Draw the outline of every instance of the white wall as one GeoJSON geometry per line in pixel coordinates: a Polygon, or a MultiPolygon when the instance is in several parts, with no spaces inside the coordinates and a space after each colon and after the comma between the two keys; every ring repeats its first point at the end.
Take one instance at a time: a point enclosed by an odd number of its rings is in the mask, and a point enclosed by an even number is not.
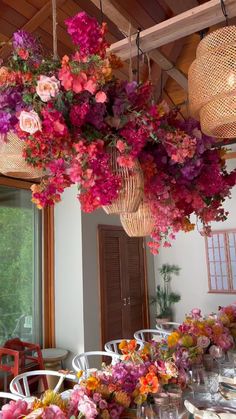
{"type": "MultiPolygon", "coordinates": [[[[85,346],[86,350],[102,349],[100,332],[101,328],[100,309],[99,282],[98,248],[97,231],[98,224],[111,225],[121,225],[119,216],[115,215],[108,215],[101,209],[89,214],[82,213],[83,262],[84,294],[84,317],[85,339],[85,346]]],[[[153,294],[155,287],[154,264],[154,259],[148,249],[147,252],[147,264],[148,284],[149,292],[153,294]]],[[[152,323],[153,325],[153,319],[151,319],[152,323]]]]}
{"type": "MultiPolygon", "coordinates": [[[[229,304],[236,300],[236,295],[216,294],[212,294],[208,293],[208,280],[204,238],[196,231],[186,233],[178,233],[175,241],[173,241],[172,248],[162,248],[159,254],[154,258],[156,277],[156,282],[159,283],[158,273],[157,269],[164,263],[177,264],[182,268],[179,276],[173,276],[172,289],[181,294],[181,301],[175,305],[176,321],[182,321],[185,314],[189,312],[193,307],[198,307],[206,314],[212,311],[216,312],[219,305],[224,305],[229,304]]],[[[224,206],[229,212],[228,220],[224,222],[212,223],[212,229],[222,230],[225,229],[236,228],[236,186],[232,191],[232,200],[226,199],[224,206]]],[[[236,159],[229,161],[228,168],[232,169],[236,167],[236,159]]]]}
{"type": "Polygon", "coordinates": [[[55,302],[56,334],[56,347],[68,349],[71,351],[67,361],[69,366],[71,367],[70,361],[72,357],[72,353],[83,352],[84,348],[84,333],[83,310],[84,303],[83,298],[82,254],[82,236],[81,213],[79,202],[76,198],[77,192],[76,187],[71,187],[64,192],[62,202],[55,206],[55,302]]]}
{"type": "MultiPolygon", "coordinates": [[[[83,352],[85,350],[97,350],[101,349],[100,329],[100,308],[99,285],[98,252],[97,230],[98,224],[115,225],[120,225],[120,221],[118,216],[109,216],[102,210],[98,210],[90,214],[81,213],[80,206],[76,198],[76,188],[73,187],[66,190],[63,196],[62,202],[55,207],[55,285],[56,311],[55,315],[56,321],[56,346],[68,349],[73,353],[83,352]]],[[[147,249],[148,288],[153,295],[155,287],[154,264],[154,258],[147,249]]],[[[72,355],[68,359],[67,364],[69,368],[72,355]]]]}

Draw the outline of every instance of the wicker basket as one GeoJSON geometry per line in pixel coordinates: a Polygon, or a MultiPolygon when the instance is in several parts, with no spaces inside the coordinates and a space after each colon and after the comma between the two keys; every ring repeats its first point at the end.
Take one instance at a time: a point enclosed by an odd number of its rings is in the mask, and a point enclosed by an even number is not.
{"type": "Polygon", "coordinates": [[[204,38],[199,44],[196,53],[196,59],[190,67],[188,76],[189,84],[189,106],[191,115],[200,120],[202,131],[206,134],[221,138],[231,138],[236,136],[236,34],[236,26],[228,26],[215,31],[204,38]]]}
{"type": "Polygon", "coordinates": [[[28,179],[34,179],[42,177],[42,170],[33,167],[27,164],[25,160],[22,155],[23,148],[25,143],[16,136],[12,131],[7,134],[7,142],[0,142],[0,172],[6,176],[15,178],[28,179]]]}
{"type": "Polygon", "coordinates": [[[136,159],[134,168],[128,169],[124,167],[120,167],[117,162],[118,152],[113,146],[110,152],[111,156],[111,166],[114,173],[120,175],[122,179],[122,186],[117,199],[113,201],[111,205],[103,206],[104,211],[108,214],[116,214],[131,213],[137,211],[143,196],[144,183],[143,174],[140,164],[136,159]]]}
{"type": "Polygon", "coordinates": [[[154,226],[154,219],[150,209],[150,205],[146,202],[142,202],[139,207],[137,212],[133,213],[129,213],[123,214],[120,217],[121,222],[123,227],[127,234],[131,237],[143,237],[148,236],[152,233],[154,226]]]}

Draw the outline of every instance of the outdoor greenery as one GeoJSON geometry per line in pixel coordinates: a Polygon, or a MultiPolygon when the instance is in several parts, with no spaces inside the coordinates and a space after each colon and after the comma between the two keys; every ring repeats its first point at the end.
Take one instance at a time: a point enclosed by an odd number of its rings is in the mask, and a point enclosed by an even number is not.
{"type": "Polygon", "coordinates": [[[181,297],[180,295],[170,290],[170,283],[172,279],[172,275],[179,275],[180,270],[181,268],[176,265],[163,264],[159,270],[159,272],[163,280],[163,285],[157,285],[156,294],[155,296],[151,298],[151,304],[157,304],[159,309],[158,318],[172,318],[172,305],[180,301],[181,297]]]}
{"type": "MultiPolygon", "coordinates": [[[[0,249],[0,344],[12,336],[21,315],[32,316],[33,292],[33,273],[34,229],[33,219],[34,213],[31,206],[23,207],[17,207],[13,204],[8,205],[8,200],[2,199],[0,206],[0,232],[1,236],[0,249]]],[[[23,202],[23,198],[30,201],[30,192],[26,191],[21,191],[21,198],[19,202],[23,202]]],[[[0,185],[0,193],[2,188],[0,185]]]]}

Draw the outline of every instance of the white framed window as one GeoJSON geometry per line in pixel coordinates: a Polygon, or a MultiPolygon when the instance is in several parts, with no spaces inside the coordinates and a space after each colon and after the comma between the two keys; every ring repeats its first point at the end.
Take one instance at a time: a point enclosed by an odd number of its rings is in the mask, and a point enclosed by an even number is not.
{"type": "Polygon", "coordinates": [[[236,293],[236,229],[229,230],[213,231],[212,230],[211,237],[205,237],[206,251],[208,274],[209,292],[214,293],[236,293]]]}

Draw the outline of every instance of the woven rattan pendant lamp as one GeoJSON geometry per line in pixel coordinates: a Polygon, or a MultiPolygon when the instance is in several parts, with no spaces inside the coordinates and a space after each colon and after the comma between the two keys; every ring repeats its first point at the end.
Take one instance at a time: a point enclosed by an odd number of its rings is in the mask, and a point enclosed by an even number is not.
{"type": "MultiPolygon", "coordinates": [[[[189,109],[192,116],[200,120],[202,131],[208,135],[220,138],[232,138],[236,136],[236,26],[226,26],[211,33],[202,39],[197,48],[195,60],[190,67],[188,76],[189,86],[189,109]]],[[[221,0],[222,10],[226,18],[227,24],[227,16],[223,0],[221,0]]]]}
{"type": "Polygon", "coordinates": [[[142,201],[137,211],[133,213],[127,213],[120,215],[120,219],[123,227],[127,234],[131,237],[142,237],[149,236],[152,232],[154,228],[155,223],[154,218],[151,211],[149,203],[142,201]]]}

